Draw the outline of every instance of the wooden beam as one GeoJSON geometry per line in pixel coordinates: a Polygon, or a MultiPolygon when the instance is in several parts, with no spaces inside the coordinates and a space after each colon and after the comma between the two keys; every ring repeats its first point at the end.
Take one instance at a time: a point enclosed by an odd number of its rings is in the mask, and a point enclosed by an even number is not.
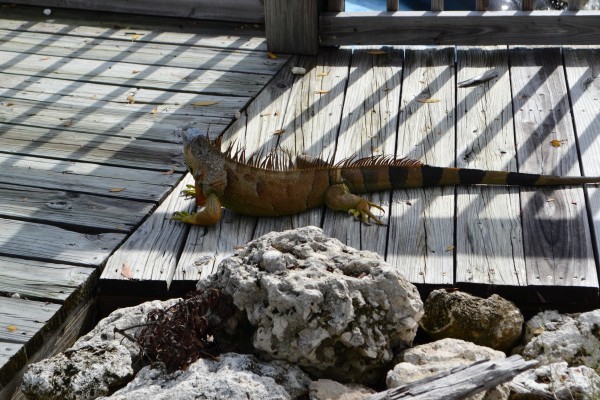
{"type": "Polygon", "coordinates": [[[345,0],[327,0],[327,8],[326,6],[327,11],[332,12],[344,12],[345,10],[345,0]]]}
{"type": "Polygon", "coordinates": [[[489,6],[489,0],[476,0],[476,10],[479,11],[484,11],[488,10],[489,6]]]}
{"type": "Polygon", "coordinates": [[[387,0],[387,11],[391,11],[391,12],[400,10],[399,9],[399,1],[397,0],[387,0]]]}
{"type": "Polygon", "coordinates": [[[502,12],[446,11],[437,13],[431,12],[410,11],[393,13],[379,12],[365,12],[334,14],[323,13],[320,18],[320,29],[321,45],[329,46],[354,45],[534,45],[600,44],[600,11],[587,11],[583,12],[563,11],[502,12]],[[420,35],[413,35],[417,30],[420,35]]]}
{"type": "Polygon", "coordinates": [[[287,53],[313,55],[317,53],[319,45],[318,26],[318,0],[298,0],[294,1],[274,0],[265,0],[265,25],[268,50],[275,53],[287,53]]]}
{"type": "Polygon", "coordinates": [[[530,11],[534,10],[535,4],[535,0],[523,0],[522,5],[522,10],[525,11],[530,11]]]}
{"type": "Polygon", "coordinates": [[[572,11],[576,11],[580,9],[582,4],[580,0],[568,0],[568,10],[572,11]]]}
{"type": "Polygon", "coordinates": [[[443,11],[444,9],[444,0],[431,0],[431,11],[443,11]]]}

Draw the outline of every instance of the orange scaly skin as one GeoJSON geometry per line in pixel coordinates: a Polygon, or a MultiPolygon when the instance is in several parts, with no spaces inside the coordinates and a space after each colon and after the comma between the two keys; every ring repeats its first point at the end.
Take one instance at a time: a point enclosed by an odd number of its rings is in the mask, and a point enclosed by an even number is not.
{"type": "Polygon", "coordinates": [[[186,190],[187,194],[195,194],[198,205],[206,207],[197,213],[177,212],[172,219],[196,225],[211,225],[220,221],[223,206],[239,213],[254,216],[279,216],[295,214],[326,204],[330,208],[337,211],[346,211],[366,224],[371,220],[382,225],[382,221],[372,214],[371,208],[384,209],[356,194],[393,189],[436,186],[481,184],[490,185],[546,186],[555,185],[575,185],[600,182],[600,177],[565,177],[497,171],[434,167],[409,159],[398,159],[391,157],[374,157],[344,161],[336,165],[330,165],[320,160],[306,161],[287,169],[276,167],[269,168],[251,161],[246,163],[241,156],[231,155],[231,149],[225,152],[221,151],[219,142],[212,142],[202,136],[197,136],[188,141],[184,140],[184,150],[186,163],[196,182],[195,190],[186,190]]]}

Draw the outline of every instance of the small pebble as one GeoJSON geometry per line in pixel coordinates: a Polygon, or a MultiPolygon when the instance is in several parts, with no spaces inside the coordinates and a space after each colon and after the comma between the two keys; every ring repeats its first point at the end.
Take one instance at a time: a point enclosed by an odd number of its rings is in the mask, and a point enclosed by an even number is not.
{"type": "Polygon", "coordinates": [[[292,74],[297,75],[302,75],[306,74],[306,69],[302,67],[292,67],[292,74]]]}
{"type": "Polygon", "coordinates": [[[43,10],[43,14],[47,16],[50,16],[52,12],[51,9],[47,9],[49,8],[43,10]]]}

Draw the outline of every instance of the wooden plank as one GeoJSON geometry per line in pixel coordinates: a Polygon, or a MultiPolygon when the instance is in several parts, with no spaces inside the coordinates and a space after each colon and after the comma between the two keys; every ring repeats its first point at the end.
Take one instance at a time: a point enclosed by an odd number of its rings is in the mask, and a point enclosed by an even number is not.
{"type": "Polygon", "coordinates": [[[457,11],[435,12],[406,11],[392,13],[380,12],[332,13],[322,13],[320,17],[320,31],[321,45],[326,46],[353,45],[490,45],[527,45],[550,44],[555,45],[600,43],[600,11],[575,12],[571,11],[490,11],[486,12],[472,11],[457,11]]]}
{"type": "MultiPolygon", "coordinates": [[[[386,3],[386,7],[387,11],[391,11],[391,12],[400,10],[399,9],[399,0],[387,0],[386,3]]],[[[331,11],[333,10],[329,10],[327,11],[331,11]]]]}
{"type": "Polygon", "coordinates": [[[0,51],[0,59],[4,59],[2,72],[20,75],[49,77],[75,81],[103,83],[139,88],[161,89],[171,91],[184,91],[198,93],[227,95],[234,96],[255,96],[270,79],[270,75],[248,74],[244,73],[207,70],[201,70],[190,68],[156,66],[105,60],[104,61],[50,56],[41,57],[34,54],[27,55],[16,52],[0,51]],[[131,71],[141,71],[136,74],[131,71]]]}
{"type": "MultiPolygon", "coordinates": [[[[203,130],[222,131],[229,125],[230,119],[218,117],[212,117],[192,116],[195,112],[194,108],[202,108],[188,105],[121,104],[78,98],[82,103],[75,104],[75,98],[69,102],[51,102],[31,100],[25,100],[12,97],[0,97],[0,123],[4,123],[16,125],[27,125],[36,127],[95,134],[158,141],[180,143],[180,133],[184,127],[193,125],[203,130]],[[186,115],[183,109],[188,109],[191,115],[186,115]]],[[[231,115],[237,110],[231,109],[231,115]]]]}
{"type": "Polygon", "coordinates": [[[319,47],[319,35],[318,28],[319,7],[318,0],[300,0],[292,1],[270,0],[265,0],[264,6],[265,14],[265,25],[268,48],[271,52],[303,54],[308,55],[316,55],[319,47]]]}
{"type": "Polygon", "coordinates": [[[345,0],[328,0],[327,3],[327,11],[334,12],[341,12],[345,11],[345,0]]]}
{"type": "Polygon", "coordinates": [[[168,193],[181,177],[180,173],[166,174],[157,171],[151,171],[105,166],[88,163],[71,162],[33,157],[0,154],[0,175],[5,184],[29,186],[54,190],[66,190],[71,192],[82,193],[145,201],[159,202],[168,193]],[[124,189],[119,191],[115,189],[124,189]]]}
{"type": "Polygon", "coordinates": [[[101,265],[114,249],[125,239],[126,235],[116,233],[84,234],[48,225],[0,218],[0,222],[3,228],[0,232],[0,254],[5,256],[24,257],[41,260],[52,260],[58,262],[68,262],[82,265],[97,266],[101,265]]]}
{"type": "MultiPolygon", "coordinates": [[[[14,344],[8,352],[7,356],[12,353],[13,357],[18,356],[19,351],[15,352],[15,344],[23,346],[26,353],[31,352],[42,344],[41,340],[45,332],[55,327],[58,316],[58,312],[62,306],[56,304],[3,297],[0,297],[0,339],[0,346],[7,344],[14,344]]],[[[13,369],[21,369],[24,358],[21,358],[20,362],[7,362],[12,359],[0,359],[0,387],[6,385],[12,376],[13,369]]]]}
{"type": "Polygon", "coordinates": [[[158,208],[128,239],[109,259],[100,279],[100,289],[106,292],[119,291],[123,288],[128,288],[129,293],[136,291],[136,281],[141,281],[139,290],[156,293],[160,291],[166,292],[169,287],[175,271],[178,255],[183,245],[189,226],[170,219],[175,211],[193,211],[194,205],[194,200],[181,195],[181,191],[188,185],[194,182],[189,173],[183,180],[158,208]]]}
{"type": "Polygon", "coordinates": [[[0,217],[15,218],[35,222],[49,223],[81,231],[95,232],[100,231],[107,231],[127,233],[132,231],[153,208],[153,203],[83,194],[66,191],[45,189],[0,183],[0,217]]]}
{"type": "Polygon", "coordinates": [[[444,0],[431,0],[431,11],[443,11],[444,9],[444,0]]]}
{"type": "Polygon", "coordinates": [[[242,1],[236,0],[156,0],[152,1],[142,0],[130,0],[126,2],[118,0],[104,0],[100,1],[88,0],[18,0],[19,4],[36,5],[47,7],[82,8],[88,10],[106,11],[137,14],[144,14],[202,19],[259,23],[263,21],[264,17],[262,2],[258,0],[246,0],[242,1]]]}
{"type": "MultiPolygon", "coordinates": [[[[405,55],[404,74],[399,122],[398,143],[396,154],[401,157],[410,157],[431,165],[450,167],[454,165],[455,159],[454,105],[455,93],[454,48],[409,49],[405,55]],[[437,99],[439,102],[423,103],[416,99],[437,99]]],[[[389,226],[389,238],[387,260],[406,275],[411,282],[425,284],[454,284],[453,263],[454,225],[454,187],[435,188],[401,190],[393,192],[389,226]]]]}
{"type": "Polygon", "coordinates": [[[49,301],[56,303],[64,303],[76,291],[91,278],[96,270],[92,268],[45,262],[0,256],[0,292],[7,296],[18,295],[22,298],[49,301]]]}
{"type": "MultiPolygon", "coordinates": [[[[365,49],[355,50],[350,68],[350,76],[346,92],[335,156],[335,163],[352,156],[359,158],[372,156],[395,155],[402,77],[403,49],[384,48],[375,50],[384,52],[384,54],[371,54],[374,49],[365,49]]],[[[339,239],[347,245],[360,249],[370,250],[384,256],[387,244],[387,227],[377,226],[367,226],[356,220],[346,213],[327,211],[323,225],[324,232],[339,239]]],[[[389,205],[392,193],[386,192],[362,195],[370,201],[382,205],[386,212],[373,209],[374,213],[384,219],[389,217],[389,205]]]]}
{"type": "Polygon", "coordinates": [[[274,59],[268,58],[264,51],[203,47],[197,46],[192,43],[186,46],[160,43],[150,44],[140,41],[141,36],[136,35],[134,41],[131,35],[122,39],[108,39],[86,38],[70,36],[59,33],[55,34],[6,30],[0,28],[0,50],[39,55],[38,59],[43,59],[45,55],[105,61],[107,60],[155,66],[164,66],[211,70],[230,71],[271,75],[277,72],[286,61],[288,57],[284,56],[274,59]]]}
{"type": "MultiPolygon", "coordinates": [[[[598,282],[583,191],[581,187],[566,188],[526,189],[521,190],[521,209],[523,225],[525,257],[528,284],[537,286],[531,295],[535,301],[586,304],[598,304],[598,282]],[[577,293],[577,298],[570,299],[564,295],[570,289],[577,293]]],[[[514,96],[513,100],[519,168],[522,172],[558,175],[580,175],[580,170],[560,51],[558,48],[518,48],[510,50],[511,79],[514,96]],[[555,139],[560,145],[556,147],[551,145],[555,139]]]]}
{"type": "MultiPolygon", "coordinates": [[[[598,161],[600,157],[600,119],[597,112],[600,99],[600,88],[596,83],[600,74],[600,52],[598,48],[592,46],[584,48],[567,48],[563,49],[568,86],[574,119],[575,128],[582,165],[582,172],[588,176],[600,176],[600,165],[598,161]]],[[[600,248],[600,188],[587,186],[586,190],[588,203],[588,211],[591,217],[591,225],[594,232],[593,237],[597,255],[600,248]]]]}
{"type": "MultiPolygon", "coordinates": [[[[288,90],[289,99],[285,111],[281,114],[282,119],[280,128],[286,131],[279,136],[277,145],[291,154],[297,155],[302,154],[327,160],[333,156],[341,118],[344,99],[344,93],[347,86],[351,53],[349,49],[333,49],[320,52],[317,57],[301,57],[297,65],[307,70],[306,74],[298,78],[288,90]]],[[[253,238],[257,238],[271,231],[280,231],[309,225],[320,226],[323,216],[323,208],[318,208],[294,216],[275,218],[259,218],[253,238]]],[[[261,106],[257,104],[258,106],[255,112],[259,112],[261,106]]],[[[269,103],[269,99],[265,99],[265,104],[269,103]]],[[[273,116],[266,117],[274,120],[273,116]]],[[[264,135],[270,135],[268,131],[264,135]]]]}
{"type": "Polygon", "coordinates": [[[128,15],[125,25],[122,14],[108,13],[100,13],[89,11],[61,9],[59,14],[54,13],[51,18],[44,16],[38,7],[19,6],[8,9],[3,9],[3,14],[0,20],[0,28],[4,29],[24,32],[57,33],[68,36],[131,41],[133,35],[143,35],[135,41],[152,44],[170,44],[191,46],[208,46],[216,48],[238,49],[267,51],[264,27],[259,26],[235,23],[203,21],[201,23],[191,20],[143,16],[139,15],[128,15]]]}
{"type": "MultiPolygon", "coordinates": [[[[0,148],[3,153],[10,153],[98,163],[101,164],[167,171],[172,170],[181,172],[185,171],[180,144],[172,143],[163,143],[102,135],[89,134],[28,126],[20,126],[0,123],[0,129],[3,133],[0,137],[0,148]]],[[[0,103],[0,108],[4,104],[0,103]]]]}
{"type": "MultiPolygon", "coordinates": [[[[502,286],[527,286],[520,214],[519,193],[518,188],[469,186],[457,188],[456,244],[456,285],[471,284],[496,285],[495,290],[502,290],[502,286]]],[[[490,170],[517,171],[516,152],[512,113],[512,104],[507,51],[506,47],[488,48],[462,48],[458,50],[458,64],[457,81],[463,81],[495,68],[499,77],[482,84],[457,89],[457,167],[490,170]]]]}

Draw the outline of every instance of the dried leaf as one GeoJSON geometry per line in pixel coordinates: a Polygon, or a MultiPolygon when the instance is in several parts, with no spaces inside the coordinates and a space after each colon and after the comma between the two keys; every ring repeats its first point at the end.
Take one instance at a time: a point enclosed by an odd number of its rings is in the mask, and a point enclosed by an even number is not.
{"type": "Polygon", "coordinates": [[[134,95],[130,95],[127,97],[127,101],[131,104],[134,104],[135,102],[135,97],[134,95]]]}
{"type": "Polygon", "coordinates": [[[14,106],[14,103],[10,102],[9,102],[5,105],[8,107],[10,107],[14,106]]]}
{"type": "Polygon", "coordinates": [[[44,61],[49,60],[49,57],[44,57],[40,58],[40,61],[44,61]]]}
{"type": "Polygon", "coordinates": [[[109,192],[120,192],[125,190],[125,188],[113,188],[109,189],[109,192]]]}
{"type": "Polygon", "coordinates": [[[420,103],[436,103],[441,101],[440,99],[434,98],[417,98],[416,101],[420,103]]]}
{"type": "Polygon", "coordinates": [[[367,54],[376,55],[384,55],[388,53],[382,50],[371,50],[367,52],[367,54]]]}
{"type": "Polygon", "coordinates": [[[158,106],[156,106],[152,109],[151,114],[153,114],[153,115],[158,113],[158,106]]]}
{"type": "Polygon", "coordinates": [[[216,104],[220,102],[219,100],[207,100],[203,101],[200,101],[191,103],[192,106],[207,106],[216,104]]]}
{"type": "Polygon", "coordinates": [[[558,148],[559,147],[563,144],[562,143],[560,140],[556,139],[552,140],[551,139],[550,144],[553,148],[554,147],[558,148]]]}
{"type": "Polygon", "coordinates": [[[136,69],[132,70],[132,74],[136,74],[142,71],[140,70],[134,70],[136,69]]]}
{"type": "Polygon", "coordinates": [[[14,325],[8,325],[6,328],[7,331],[11,332],[15,332],[17,329],[18,328],[14,325]]]}
{"type": "Polygon", "coordinates": [[[327,72],[321,72],[317,74],[317,77],[322,77],[327,76],[330,74],[327,72]]]}
{"type": "Polygon", "coordinates": [[[269,112],[265,113],[261,113],[260,116],[261,117],[269,116],[272,114],[269,112]]]}
{"type": "Polygon", "coordinates": [[[142,34],[135,34],[131,35],[131,41],[135,41],[143,36],[142,34]]]}
{"type": "Polygon", "coordinates": [[[127,279],[130,280],[133,278],[133,274],[131,269],[129,265],[127,263],[123,263],[121,271],[121,276],[122,276],[127,279]]]}
{"type": "Polygon", "coordinates": [[[275,130],[273,133],[273,135],[280,135],[286,132],[286,130],[284,129],[277,129],[279,130],[275,130]]]}
{"type": "Polygon", "coordinates": [[[175,171],[176,170],[172,169],[170,170],[161,172],[161,174],[166,175],[173,175],[175,171]]]}
{"type": "Polygon", "coordinates": [[[326,94],[330,92],[329,90],[318,90],[314,93],[319,94],[326,94]]]}
{"type": "Polygon", "coordinates": [[[456,248],[455,247],[454,245],[452,245],[448,246],[445,250],[446,251],[452,251],[456,248]]]}
{"type": "Polygon", "coordinates": [[[267,52],[267,54],[268,58],[273,59],[278,59],[278,56],[272,52],[267,52]]]}

